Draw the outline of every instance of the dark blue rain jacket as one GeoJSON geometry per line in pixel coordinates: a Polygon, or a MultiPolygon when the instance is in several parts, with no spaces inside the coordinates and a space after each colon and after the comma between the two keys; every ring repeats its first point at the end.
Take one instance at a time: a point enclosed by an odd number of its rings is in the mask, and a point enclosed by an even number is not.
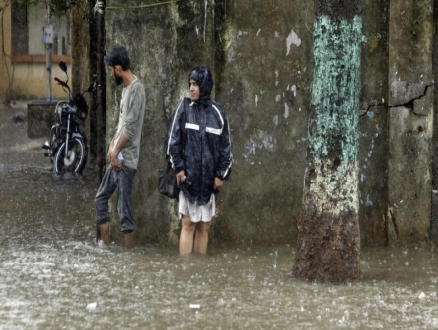
{"type": "Polygon", "coordinates": [[[184,111],[184,101],[179,104],[172,119],[166,141],[165,150],[176,173],[184,169],[186,176],[186,181],[180,185],[181,189],[190,202],[198,201],[198,205],[204,205],[208,203],[214,188],[214,181],[215,177],[225,180],[229,177],[232,160],[229,125],[223,106],[211,101],[206,105],[190,101],[189,107],[184,111]]]}

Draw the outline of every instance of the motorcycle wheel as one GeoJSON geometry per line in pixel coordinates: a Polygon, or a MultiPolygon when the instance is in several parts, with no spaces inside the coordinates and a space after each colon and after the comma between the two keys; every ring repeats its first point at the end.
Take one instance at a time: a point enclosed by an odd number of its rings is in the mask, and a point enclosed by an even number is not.
{"type": "Polygon", "coordinates": [[[85,143],[83,139],[77,138],[72,138],[69,142],[67,157],[65,157],[66,153],[65,142],[61,144],[56,153],[53,160],[53,172],[61,174],[67,172],[72,172],[81,173],[86,165],[87,157],[87,148],[85,143]]]}

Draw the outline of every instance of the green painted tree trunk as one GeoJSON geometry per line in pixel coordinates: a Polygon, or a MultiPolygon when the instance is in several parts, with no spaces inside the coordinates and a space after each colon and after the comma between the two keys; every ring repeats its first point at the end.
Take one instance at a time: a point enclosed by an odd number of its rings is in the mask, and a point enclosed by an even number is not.
{"type": "Polygon", "coordinates": [[[315,0],[316,14],[314,24],[314,57],[315,63],[313,81],[311,111],[309,121],[307,160],[302,208],[300,218],[296,259],[293,268],[293,274],[296,278],[312,281],[338,283],[360,279],[360,238],[358,212],[359,208],[358,195],[358,135],[362,24],[359,1],[337,0],[315,0]]]}

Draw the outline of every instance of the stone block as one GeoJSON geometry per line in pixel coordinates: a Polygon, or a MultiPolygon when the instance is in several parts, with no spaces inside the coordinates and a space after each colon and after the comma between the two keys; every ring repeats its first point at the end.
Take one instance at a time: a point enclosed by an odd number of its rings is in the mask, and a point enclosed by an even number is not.
{"type": "Polygon", "coordinates": [[[36,138],[45,137],[49,138],[51,128],[54,123],[54,111],[56,106],[56,102],[35,102],[31,103],[28,103],[28,138],[36,138]]]}

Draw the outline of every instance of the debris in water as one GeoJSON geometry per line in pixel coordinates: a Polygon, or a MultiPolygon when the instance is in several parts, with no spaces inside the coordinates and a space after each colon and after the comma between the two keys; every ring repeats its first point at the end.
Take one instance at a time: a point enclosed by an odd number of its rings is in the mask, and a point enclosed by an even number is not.
{"type": "Polygon", "coordinates": [[[24,123],[26,120],[26,115],[24,113],[20,112],[15,114],[9,119],[9,120],[15,123],[24,123]]]}
{"type": "Polygon", "coordinates": [[[424,300],[426,297],[427,296],[423,293],[425,292],[421,292],[418,298],[421,300],[424,300]]]}
{"type": "Polygon", "coordinates": [[[200,304],[194,304],[190,303],[190,308],[193,309],[199,309],[200,308],[200,304]]]}

